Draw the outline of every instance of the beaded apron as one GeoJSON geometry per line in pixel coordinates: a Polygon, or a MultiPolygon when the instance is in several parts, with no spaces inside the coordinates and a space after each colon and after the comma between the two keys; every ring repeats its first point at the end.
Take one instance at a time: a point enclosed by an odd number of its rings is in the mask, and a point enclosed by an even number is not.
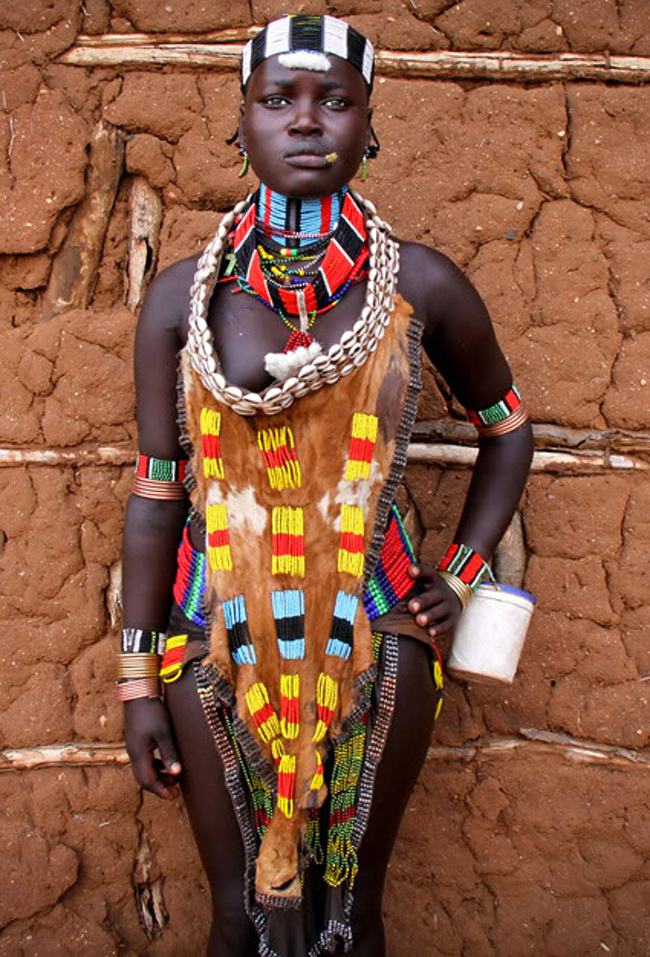
{"type": "Polygon", "coordinates": [[[337,937],[350,944],[349,917],[357,851],[367,822],[375,775],[390,723],[397,665],[396,638],[374,635],[362,599],[378,563],[395,490],[403,472],[420,384],[420,324],[399,295],[372,355],[349,374],[310,392],[275,414],[237,409],[197,371],[190,349],[182,354],[181,426],[190,461],[187,479],[194,514],[203,524],[205,536],[205,605],[210,654],[196,670],[201,699],[222,758],[245,843],[250,879],[256,887],[246,905],[262,939],[260,954],[276,954],[265,931],[270,908],[300,906],[306,864],[324,859],[324,879],[329,886],[341,888],[341,909],[327,921],[309,954],[317,954],[337,937]],[[321,846],[319,814],[329,790],[329,815],[326,849],[321,846]],[[332,774],[326,782],[325,763],[332,759],[332,774]]]}

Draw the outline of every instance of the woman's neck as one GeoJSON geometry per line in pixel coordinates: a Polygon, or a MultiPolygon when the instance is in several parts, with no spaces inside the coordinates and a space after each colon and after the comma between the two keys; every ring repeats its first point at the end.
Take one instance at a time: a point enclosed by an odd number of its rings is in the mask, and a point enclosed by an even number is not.
{"type": "Polygon", "coordinates": [[[337,226],[347,187],[327,197],[298,199],[287,197],[261,184],[257,209],[257,228],[271,238],[288,246],[301,246],[308,245],[320,237],[331,234],[337,226]]]}

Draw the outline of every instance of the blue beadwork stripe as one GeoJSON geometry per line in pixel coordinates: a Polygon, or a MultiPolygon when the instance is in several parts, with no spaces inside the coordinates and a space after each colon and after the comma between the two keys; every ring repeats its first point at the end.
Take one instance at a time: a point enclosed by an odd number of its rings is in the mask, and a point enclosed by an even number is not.
{"type": "Polygon", "coordinates": [[[350,644],[330,637],[328,640],[326,647],[326,655],[335,655],[345,660],[347,660],[350,656],[352,649],[350,644]]]}
{"type": "Polygon", "coordinates": [[[240,594],[231,599],[225,600],[222,605],[225,623],[229,639],[232,659],[239,665],[246,664],[256,664],[256,655],[254,647],[250,640],[247,623],[247,616],[244,596],[240,594]]]}
{"type": "Polygon", "coordinates": [[[285,590],[276,590],[271,593],[273,612],[276,623],[277,642],[282,657],[292,660],[298,660],[305,657],[304,623],[305,605],[304,592],[300,589],[287,589],[285,590]]]}
{"type": "MultiPolygon", "coordinates": [[[[258,218],[262,223],[266,221],[266,212],[270,203],[270,226],[272,230],[287,230],[287,218],[288,198],[276,192],[261,183],[259,193],[258,218]]],[[[321,234],[322,198],[307,198],[299,201],[299,221],[294,231],[308,233],[312,235],[298,239],[298,246],[311,245],[315,240],[315,235],[321,234]]],[[[341,191],[332,195],[330,222],[325,225],[325,232],[332,232],[336,229],[340,217],[343,200],[348,188],[344,187],[341,191]]]]}

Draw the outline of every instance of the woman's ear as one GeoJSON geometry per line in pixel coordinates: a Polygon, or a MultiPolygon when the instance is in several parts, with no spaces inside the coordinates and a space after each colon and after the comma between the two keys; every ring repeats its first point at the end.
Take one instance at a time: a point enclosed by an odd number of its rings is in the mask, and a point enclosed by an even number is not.
{"type": "Polygon", "coordinates": [[[367,157],[370,159],[375,159],[379,153],[380,147],[380,142],[371,122],[369,125],[368,138],[366,148],[367,157]]]}
{"type": "Polygon", "coordinates": [[[367,123],[366,148],[370,145],[373,133],[372,126],[373,109],[369,106],[367,109],[367,123]]]}

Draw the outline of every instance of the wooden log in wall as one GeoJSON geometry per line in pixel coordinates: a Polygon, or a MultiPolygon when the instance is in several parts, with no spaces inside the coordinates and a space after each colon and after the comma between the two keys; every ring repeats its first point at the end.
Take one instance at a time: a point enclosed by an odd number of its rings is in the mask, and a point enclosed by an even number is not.
{"type": "MultiPolygon", "coordinates": [[[[506,51],[438,51],[410,52],[379,50],[376,56],[376,70],[379,75],[407,78],[431,79],[438,78],[530,82],[578,80],[636,83],[650,82],[650,57],[636,56],[563,52],[549,55],[532,55],[506,51]]],[[[250,28],[243,37],[234,30],[227,37],[222,32],[205,37],[144,34],[108,34],[94,37],[80,36],[75,44],[58,58],[58,62],[85,67],[172,66],[210,68],[228,71],[238,71],[242,47],[241,42],[224,42],[225,39],[243,39],[255,33],[258,28],[250,28]]]]}

